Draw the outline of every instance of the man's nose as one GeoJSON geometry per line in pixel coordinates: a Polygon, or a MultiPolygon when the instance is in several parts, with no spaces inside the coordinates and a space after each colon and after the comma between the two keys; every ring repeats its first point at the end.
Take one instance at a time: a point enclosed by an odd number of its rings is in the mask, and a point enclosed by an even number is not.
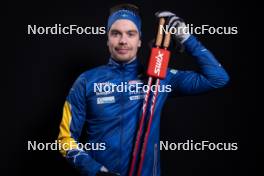
{"type": "Polygon", "coordinates": [[[119,41],[120,44],[127,44],[127,37],[124,35],[122,35],[119,41]]]}

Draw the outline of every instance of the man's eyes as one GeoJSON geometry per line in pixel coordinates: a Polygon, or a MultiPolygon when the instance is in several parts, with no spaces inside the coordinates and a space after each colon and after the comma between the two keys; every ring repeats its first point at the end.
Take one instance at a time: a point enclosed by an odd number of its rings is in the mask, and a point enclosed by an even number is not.
{"type": "Polygon", "coordinates": [[[114,31],[110,33],[112,34],[110,35],[115,36],[120,35],[120,33],[115,31],[114,31]]]}
{"type": "MultiPolygon", "coordinates": [[[[128,37],[132,37],[136,36],[137,33],[133,31],[134,32],[128,32],[126,33],[128,37]]],[[[117,31],[112,31],[111,34],[113,36],[120,36],[123,34],[117,31]]]]}
{"type": "Polygon", "coordinates": [[[128,36],[132,37],[136,35],[136,33],[134,32],[128,32],[128,36]]]}

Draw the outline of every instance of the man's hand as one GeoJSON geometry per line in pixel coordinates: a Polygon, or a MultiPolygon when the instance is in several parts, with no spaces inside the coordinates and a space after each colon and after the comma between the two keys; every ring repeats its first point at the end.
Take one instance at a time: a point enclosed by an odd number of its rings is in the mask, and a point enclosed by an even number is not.
{"type": "Polygon", "coordinates": [[[98,176],[120,176],[120,174],[109,172],[99,172],[95,175],[98,176]]]}
{"type": "Polygon", "coordinates": [[[111,172],[109,172],[107,168],[103,166],[99,169],[101,170],[95,175],[98,176],[120,176],[120,174],[111,172]]]}
{"type": "Polygon", "coordinates": [[[188,29],[186,26],[186,25],[182,19],[177,16],[173,13],[169,11],[159,11],[161,12],[156,12],[155,15],[156,17],[161,18],[163,17],[168,19],[168,23],[167,24],[169,27],[169,29],[174,28],[175,28],[176,33],[173,35],[172,36],[181,43],[184,43],[190,36],[188,29]]]}

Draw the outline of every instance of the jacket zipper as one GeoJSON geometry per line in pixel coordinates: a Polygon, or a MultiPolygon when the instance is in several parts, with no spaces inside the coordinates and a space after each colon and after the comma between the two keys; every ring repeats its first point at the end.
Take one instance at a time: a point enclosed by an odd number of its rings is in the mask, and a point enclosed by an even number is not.
{"type": "MultiPolygon", "coordinates": [[[[120,157],[119,166],[120,173],[122,172],[121,169],[122,169],[121,165],[122,157],[122,153],[123,137],[123,123],[124,107],[124,97],[125,99],[124,93],[122,93],[121,98],[122,98],[121,101],[122,101],[121,104],[121,109],[120,124],[120,129],[121,133],[120,138],[120,155],[119,153],[120,157]]],[[[121,70],[122,83],[123,81],[124,83],[124,68],[122,65],[121,70]]]]}

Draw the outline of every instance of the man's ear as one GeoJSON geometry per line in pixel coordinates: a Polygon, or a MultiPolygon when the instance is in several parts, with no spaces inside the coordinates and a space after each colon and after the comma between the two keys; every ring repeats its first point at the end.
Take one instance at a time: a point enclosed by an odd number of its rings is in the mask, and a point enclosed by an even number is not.
{"type": "Polygon", "coordinates": [[[139,40],[138,45],[138,47],[141,47],[141,40],[139,40]]]}
{"type": "Polygon", "coordinates": [[[107,46],[109,46],[109,40],[107,40],[107,46]]]}

